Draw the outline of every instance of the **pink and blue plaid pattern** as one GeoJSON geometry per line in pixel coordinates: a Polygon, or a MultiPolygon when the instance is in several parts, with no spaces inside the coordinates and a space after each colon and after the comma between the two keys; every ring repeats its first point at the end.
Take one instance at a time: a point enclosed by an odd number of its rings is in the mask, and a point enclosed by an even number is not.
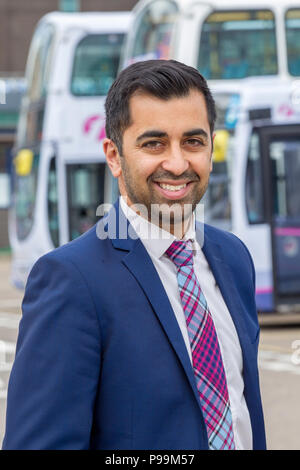
{"type": "Polygon", "coordinates": [[[208,435],[209,449],[223,450],[235,449],[231,412],[225,372],[219,344],[213,320],[206,301],[193,268],[193,253],[190,241],[174,241],[166,252],[177,268],[177,276],[180,295],[186,319],[192,354],[193,365],[196,382],[208,435]]]}

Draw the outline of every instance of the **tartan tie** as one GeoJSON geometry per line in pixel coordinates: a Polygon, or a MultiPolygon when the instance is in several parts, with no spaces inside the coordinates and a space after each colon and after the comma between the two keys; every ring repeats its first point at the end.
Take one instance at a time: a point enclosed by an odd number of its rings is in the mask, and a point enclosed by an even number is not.
{"type": "Polygon", "coordinates": [[[215,326],[205,298],[193,268],[193,253],[190,241],[174,241],[166,252],[177,268],[177,277],[181,300],[186,320],[192,355],[192,359],[196,382],[208,436],[209,448],[216,450],[231,450],[235,449],[231,412],[225,372],[215,326]]]}

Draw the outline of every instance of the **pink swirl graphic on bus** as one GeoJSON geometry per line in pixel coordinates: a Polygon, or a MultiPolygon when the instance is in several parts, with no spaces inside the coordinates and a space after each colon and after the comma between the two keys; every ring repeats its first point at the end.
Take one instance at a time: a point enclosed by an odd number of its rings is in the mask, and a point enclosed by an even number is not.
{"type": "Polygon", "coordinates": [[[103,140],[106,136],[105,127],[105,117],[99,114],[100,115],[94,115],[90,116],[84,121],[83,128],[83,132],[86,136],[92,132],[97,131],[96,136],[97,140],[99,141],[103,140]]]}

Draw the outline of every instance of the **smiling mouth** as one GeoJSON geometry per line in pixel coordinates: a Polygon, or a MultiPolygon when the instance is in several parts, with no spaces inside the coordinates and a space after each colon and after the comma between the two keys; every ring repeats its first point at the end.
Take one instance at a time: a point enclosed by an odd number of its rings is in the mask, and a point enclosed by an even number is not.
{"type": "Polygon", "coordinates": [[[173,185],[161,183],[157,183],[162,189],[170,191],[174,191],[175,192],[181,190],[186,187],[188,183],[183,184],[179,185],[173,185]]]}
{"type": "Polygon", "coordinates": [[[170,200],[181,199],[186,196],[189,193],[191,185],[192,185],[192,181],[186,182],[180,182],[172,184],[171,181],[167,182],[164,182],[154,181],[154,183],[158,191],[163,197],[168,199],[170,200]]]}

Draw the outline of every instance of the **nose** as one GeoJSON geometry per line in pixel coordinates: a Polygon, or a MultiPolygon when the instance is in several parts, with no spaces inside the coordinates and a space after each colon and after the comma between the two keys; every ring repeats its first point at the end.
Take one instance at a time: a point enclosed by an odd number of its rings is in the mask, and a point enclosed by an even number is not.
{"type": "Polygon", "coordinates": [[[177,176],[182,174],[189,168],[189,164],[188,160],[184,157],[184,152],[179,145],[173,145],[170,149],[167,155],[165,155],[164,159],[161,165],[163,169],[177,176]]]}

